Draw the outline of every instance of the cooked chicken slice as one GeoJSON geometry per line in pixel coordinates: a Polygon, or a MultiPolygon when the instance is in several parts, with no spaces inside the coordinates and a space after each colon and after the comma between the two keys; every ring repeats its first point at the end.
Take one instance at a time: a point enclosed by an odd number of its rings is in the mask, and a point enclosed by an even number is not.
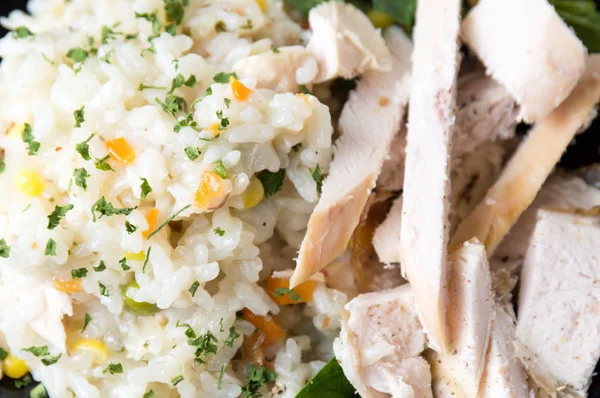
{"type": "Polygon", "coordinates": [[[334,159],[330,166],[329,175],[323,184],[321,197],[309,221],[306,234],[300,249],[296,270],[291,282],[292,287],[302,282],[326,265],[345,250],[351,235],[360,220],[360,216],[378,176],[391,142],[403,119],[408,98],[411,42],[400,28],[386,29],[386,41],[393,53],[394,59],[392,70],[388,72],[371,71],[364,74],[343,109],[339,122],[342,135],[337,142],[334,159]]]}
{"type": "Polygon", "coordinates": [[[590,215],[582,215],[560,211],[540,210],[536,224],[525,259],[520,284],[518,320],[516,333],[519,344],[519,355],[537,382],[551,394],[566,386],[584,395],[594,368],[600,356],[600,319],[597,314],[600,306],[600,268],[598,243],[600,239],[600,209],[590,215]]]}
{"type": "Polygon", "coordinates": [[[515,319],[510,303],[496,301],[490,333],[490,339],[486,359],[485,369],[481,380],[478,396],[484,398],[518,398],[527,397],[529,393],[526,374],[522,364],[515,355],[513,344],[515,337],[515,319]]]}
{"type": "Polygon", "coordinates": [[[475,52],[485,65],[489,74],[502,84],[520,105],[519,118],[529,122],[539,121],[546,116],[564,100],[572,91],[585,69],[586,57],[586,49],[574,32],[562,20],[547,0],[479,0],[477,4],[469,13],[462,24],[461,38],[475,52]]]}
{"type": "Polygon", "coordinates": [[[412,292],[409,285],[405,284],[397,288],[383,292],[362,294],[347,304],[348,318],[342,322],[342,331],[334,346],[334,351],[346,375],[363,398],[382,398],[391,396],[395,398],[424,398],[431,397],[431,378],[428,364],[420,355],[425,348],[426,338],[417,316],[412,292]]]}
{"type": "Polygon", "coordinates": [[[387,264],[400,262],[400,253],[399,249],[400,245],[400,230],[402,215],[402,196],[399,196],[394,202],[385,220],[376,230],[373,239],[373,244],[380,261],[387,264]]]}
{"type": "Polygon", "coordinates": [[[589,208],[600,205],[600,190],[588,185],[583,179],[576,175],[569,175],[562,173],[551,175],[538,194],[533,202],[502,241],[495,252],[490,264],[494,270],[506,269],[510,270],[521,265],[529,244],[535,226],[538,210],[543,208],[562,209],[589,208]]]}
{"type": "Polygon", "coordinates": [[[392,56],[379,30],[374,27],[366,15],[354,6],[336,1],[330,1],[311,9],[308,19],[312,31],[312,35],[307,47],[317,60],[320,69],[314,82],[320,82],[339,77],[350,79],[369,70],[382,71],[389,71],[392,66],[392,56]]]}
{"type": "Polygon", "coordinates": [[[600,99],[600,55],[589,56],[587,70],[570,96],[545,119],[536,125],[511,159],[498,180],[473,212],[459,226],[451,242],[450,247],[455,247],[475,236],[485,245],[489,254],[493,253],[501,240],[527,207],[531,204],[540,188],[581,126],[585,123],[594,107],[600,99]]]}
{"type": "Polygon", "coordinates": [[[402,190],[404,181],[404,166],[406,154],[405,152],[406,146],[406,139],[407,129],[405,125],[403,125],[392,141],[392,143],[387,157],[383,164],[376,186],[378,191],[397,192],[402,190]]]}
{"type": "Polygon", "coordinates": [[[256,83],[256,87],[270,89],[279,92],[283,92],[298,91],[301,84],[306,84],[311,83],[316,76],[318,68],[316,60],[306,48],[302,46],[291,46],[289,47],[279,47],[276,53],[271,51],[246,57],[238,61],[234,66],[237,76],[243,79],[251,77],[257,79],[256,83]]]}
{"type": "Polygon", "coordinates": [[[445,315],[446,255],[448,236],[448,203],[446,199],[450,191],[450,169],[449,158],[455,114],[456,77],[458,66],[458,37],[461,2],[457,0],[420,0],[417,7],[416,24],[414,33],[415,47],[413,55],[413,76],[411,90],[406,156],[402,223],[401,228],[401,257],[403,272],[410,282],[414,292],[421,320],[430,340],[430,346],[439,351],[446,351],[445,315]]]}
{"type": "Polygon", "coordinates": [[[462,77],[458,80],[456,124],[452,144],[452,155],[456,158],[471,152],[478,146],[485,142],[509,139],[514,136],[517,122],[517,114],[518,110],[514,100],[504,87],[491,78],[480,72],[474,72],[462,77]]]}

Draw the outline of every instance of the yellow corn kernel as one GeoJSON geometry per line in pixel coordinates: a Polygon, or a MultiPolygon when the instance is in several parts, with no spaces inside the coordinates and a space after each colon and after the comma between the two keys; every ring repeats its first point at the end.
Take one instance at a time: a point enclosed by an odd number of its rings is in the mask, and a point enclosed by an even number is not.
{"type": "Polygon", "coordinates": [[[15,179],[15,183],[20,191],[24,194],[28,196],[33,197],[40,195],[43,191],[44,187],[44,182],[40,175],[36,172],[32,170],[22,170],[16,175],[15,179]]]}
{"type": "Polygon", "coordinates": [[[93,339],[81,339],[78,340],[70,346],[70,351],[71,353],[79,351],[82,352],[90,352],[94,354],[95,362],[99,364],[104,363],[108,360],[108,350],[103,342],[93,339]]]}
{"type": "Polygon", "coordinates": [[[150,233],[155,230],[156,227],[158,223],[158,219],[160,211],[156,208],[148,208],[150,209],[146,209],[142,210],[143,213],[146,219],[148,226],[147,230],[142,231],[142,237],[147,238],[150,233]]]}
{"type": "Polygon", "coordinates": [[[255,2],[256,2],[263,13],[267,11],[267,0],[255,0],[255,2]]]}
{"type": "Polygon", "coordinates": [[[247,87],[242,83],[238,80],[236,79],[232,76],[230,79],[231,86],[233,95],[236,100],[241,101],[245,101],[248,99],[249,95],[253,93],[253,91],[247,87]]]}
{"type": "Polygon", "coordinates": [[[23,132],[25,127],[25,123],[16,123],[11,126],[7,132],[7,136],[11,138],[21,138],[23,132]]]}
{"type": "Polygon", "coordinates": [[[195,195],[195,200],[194,202],[196,206],[204,210],[213,210],[219,208],[225,200],[228,194],[225,190],[225,183],[223,179],[214,172],[206,170],[203,174],[198,188],[195,195]]]}
{"type": "Polygon", "coordinates": [[[127,164],[131,163],[136,159],[136,155],[134,150],[125,138],[121,137],[116,139],[107,141],[105,143],[107,149],[112,158],[123,164],[127,164]]]}
{"type": "Polygon", "coordinates": [[[25,361],[11,354],[10,354],[2,361],[2,369],[5,374],[9,377],[13,379],[17,379],[21,378],[26,375],[30,371],[25,361]]]}
{"type": "Polygon", "coordinates": [[[125,257],[127,260],[134,261],[144,261],[145,259],[145,254],[142,250],[141,252],[135,253],[131,252],[127,252],[125,253],[125,257]]]}
{"type": "Polygon", "coordinates": [[[370,19],[372,23],[375,27],[384,29],[393,24],[395,20],[391,16],[384,12],[374,10],[370,10],[367,14],[368,18],[370,19]]]}
{"type": "Polygon", "coordinates": [[[57,279],[53,280],[53,286],[56,290],[67,293],[76,293],[82,291],[82,280],[78,278],[73,280],[64,281],[57,279]]]}
{"type": "Polygon", "coordinates": [[[244,208],[248,209],[254,207],[260,203],[264,197],[264,188],[261,181],[256,177],[252,177],[248,186],[242,194],[242,199],[244,204],[244,208]]]}

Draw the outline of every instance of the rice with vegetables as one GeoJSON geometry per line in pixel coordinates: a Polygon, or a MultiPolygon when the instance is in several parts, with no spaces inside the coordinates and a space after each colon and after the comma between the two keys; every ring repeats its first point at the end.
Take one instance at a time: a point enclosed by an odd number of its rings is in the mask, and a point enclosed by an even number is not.
{"type": "MultiPolygon", "coordinates": [[[[4,152],[0,182],[0,341],[6,376],[19,379],[29,372],[43,383],[51,397],[229,397],[266,395],[269,387],[280,397],[293,397],[329,358],[346,295],[326,287],[321,274],[293,290],[289,289],[290,268],[319,195],[321,181],[331,159],[332,125],[329,109],[313,95],[262,88],[256,84],[261,77],[234,74],[236,63],[256,54],[278,54],[301,42],[303,30],[284,13],[281,2],[238,0],[220,2],[144,0],[128,1],[34,0],[29,3],[30,15],[15,10],[3,23],[14,31],[0,41],[0,88],[2,97],[0,146],[4,152]]],[[[294,70],[297,85],[310,85],[318,70],[315,60],[307,56],[294,70]]]]}

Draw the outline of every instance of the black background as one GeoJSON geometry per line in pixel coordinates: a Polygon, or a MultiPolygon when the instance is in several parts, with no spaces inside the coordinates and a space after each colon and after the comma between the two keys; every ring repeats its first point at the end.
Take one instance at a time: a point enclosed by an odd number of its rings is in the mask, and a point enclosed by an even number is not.
{"type": "MultiPolygon", "coordinates": [[[[579,168],[595,162],[600,162],[600,117],[598,117],[586,133],[579,135],[575,141],[569,148],[561,160],[561,165],[566,168],[573,169],[579,168]]],[[[24,398],[29,396],[28,389],[18,390],[14,389],[14,382],[6,377],[5,377],[0,383],[0,398],[24,398]]],[[[18,8],[25,9],[26,0],[0,0],[0,15],[5,16],[12,10],[18,8]]],[[[589,390],[589,398],[600,398],[600,377],[595,377],[592,385],[589,390]]],[[[0,28],[0,37],[2,37],[7,33],[4,28],[0,28]]],[[[597,5],[600,6],[600,0],[595,0],[597,5]]],[[[600,366],[598,366],[596,372],[600,372],[600,366]]]]}

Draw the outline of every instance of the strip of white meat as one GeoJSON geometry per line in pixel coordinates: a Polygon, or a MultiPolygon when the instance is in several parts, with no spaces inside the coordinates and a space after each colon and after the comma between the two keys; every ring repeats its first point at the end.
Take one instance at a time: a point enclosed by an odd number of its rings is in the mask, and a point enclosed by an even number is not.
{"type": "Polygon", "coordinates": [[[587,70],[570,96],[546,118],[534,127],[508,164],[498,180],[473,212],[460,224],[449,246],[456,247],[475,236],[485,244],[489,255],[493,253],[499,243],[532,201],[564,151],[582,125],[588,120],[591,112],[600,99],[600,55],[589,56],[587,70]]]}
{"type": "Polygon", "coordinates": [[[446,258],[448,235],[448,219],[449,205],[446,199],[450,192],[449,168],[450,146],[455,115],[456,80],[458,65],[458,36],[461,2],[457,0],[420,0],[417,6],[416,25],[414,33],[415,47],[413,54],[413,75],[411,91],[406,158],[400,256],[404,273],[413,288],[421,320],[430,340],[430,346],[437,350],[446,351],[445,314],[446,301],[444,290],[447,275],[446,258]]]}
{"type": "Polygon", "coordinates": [[[389,71],[392,66],[392,57],[379,30],[374,27],[366,15],[354,6],[337,1],[329,1],[311,9],[308,19],[313,33],[307,47],[317,60],[320,69],[314,82],[320,82],[329,80],[339,77],[350,79],[369,70],[382,71],[389,71]]]}
{"type": "Polygon", "coordinates": [[[600,307],[600,250],[597,245],[600,240],[600,217],[597,210],[595,216],[580,215],[557,211],[539,210],[537,223],[526,255],[520,281],[519,308],[516,334],[519,344],[520,357],[537,382],[551,394],[566,386],[584,395],[596,364],[600,356],[600,319],[597,314],[600,307]]]}
{"type": "Polygon", "coordinates": [[[406,149],[407,129],[405,125],[403,125],[392,141],[388,155],[384,162],[376,185],[378,191],[395,192],[402,190],[404,181],[404,166],[406,154],[405,151],[406,149]]]}
{"type": "Polygon", "coordinates": [[[586,49],[576,35],[562,20],[547,0],[479,0],[477,4],[469,13],[462,24],[461,38],[478,56],[487,68],[487,72],[504,86],[521,106],[519,118],[529,122],[539,121],[546,116],[564,100],[572,91],[585,69],[586,49]]]}
{"type": "Polygon", "coordinates": [[[512,270],[518,269],[521,265],[529,244],[536,222],[538,209],[575,209],[580,208],[585,209],[600,205],[600,190],[589,185],[580,177],[576,175],[569,175],[562,173],[554,173],[546,182],[529,208],[525,211],[511,230],[501,242],[490,261],[491,266],[493,270],[505,269],[512,270]]]}
{"type": "Polygon", "coordinates": [[[397,288],[383,292],[362,294],[347,304],[348,318],[342,322],[340,337],[335,341],[334,350],[346,376],[358,391],[362,398],[382,398],[391,396],[395,398],[431,398],[431,377],[428,364],[420,355],[425,348],[426,338],[417,316],[412,292],[409,284],[397,288]]]}
{"type": "Polygon", "coordinates": [[[399,251],[402,214],[402,207],[403,199],[401,195],[394,202],[386,218],[382,224],[378,226],[373,237],[373,245],[380,261],[387,264],[400,262],[400,255],[399,251]]]}
{"type": "Polygon", "coordinates": [[[291,46],[289,47],[279,47],[276,53],[271,51],[264,53],[253,55],[243,58],[236,63],[233,68],[239,78],[256,78],[256,87],[270,89],[279,92],[295,92],[299,90],[299,86],[303,84],[309,84],[316,77],[318,70],[318,66],[316,60],[306,48],[302,46],[291,46]]]}
{"type": "Polygon", "coordinates": [[[391,72],[378,72],[372,71],[365,73],[343,108],[339,123],[342,135],[336,144],[334,159],[330,166],[329,174],[323,184],[321,197],[309,221],[306,234],[301,246],[295,272],[291,280],[292,287],[304,281],[329,263],[346,249],[350,236],[360,220],[361,213],[375,184],[391,142],[404,116],[408,99],[408,92],[412,43],[400,28],[391,28],[386,30],[386,40],[395,57],[391,72]]]}

